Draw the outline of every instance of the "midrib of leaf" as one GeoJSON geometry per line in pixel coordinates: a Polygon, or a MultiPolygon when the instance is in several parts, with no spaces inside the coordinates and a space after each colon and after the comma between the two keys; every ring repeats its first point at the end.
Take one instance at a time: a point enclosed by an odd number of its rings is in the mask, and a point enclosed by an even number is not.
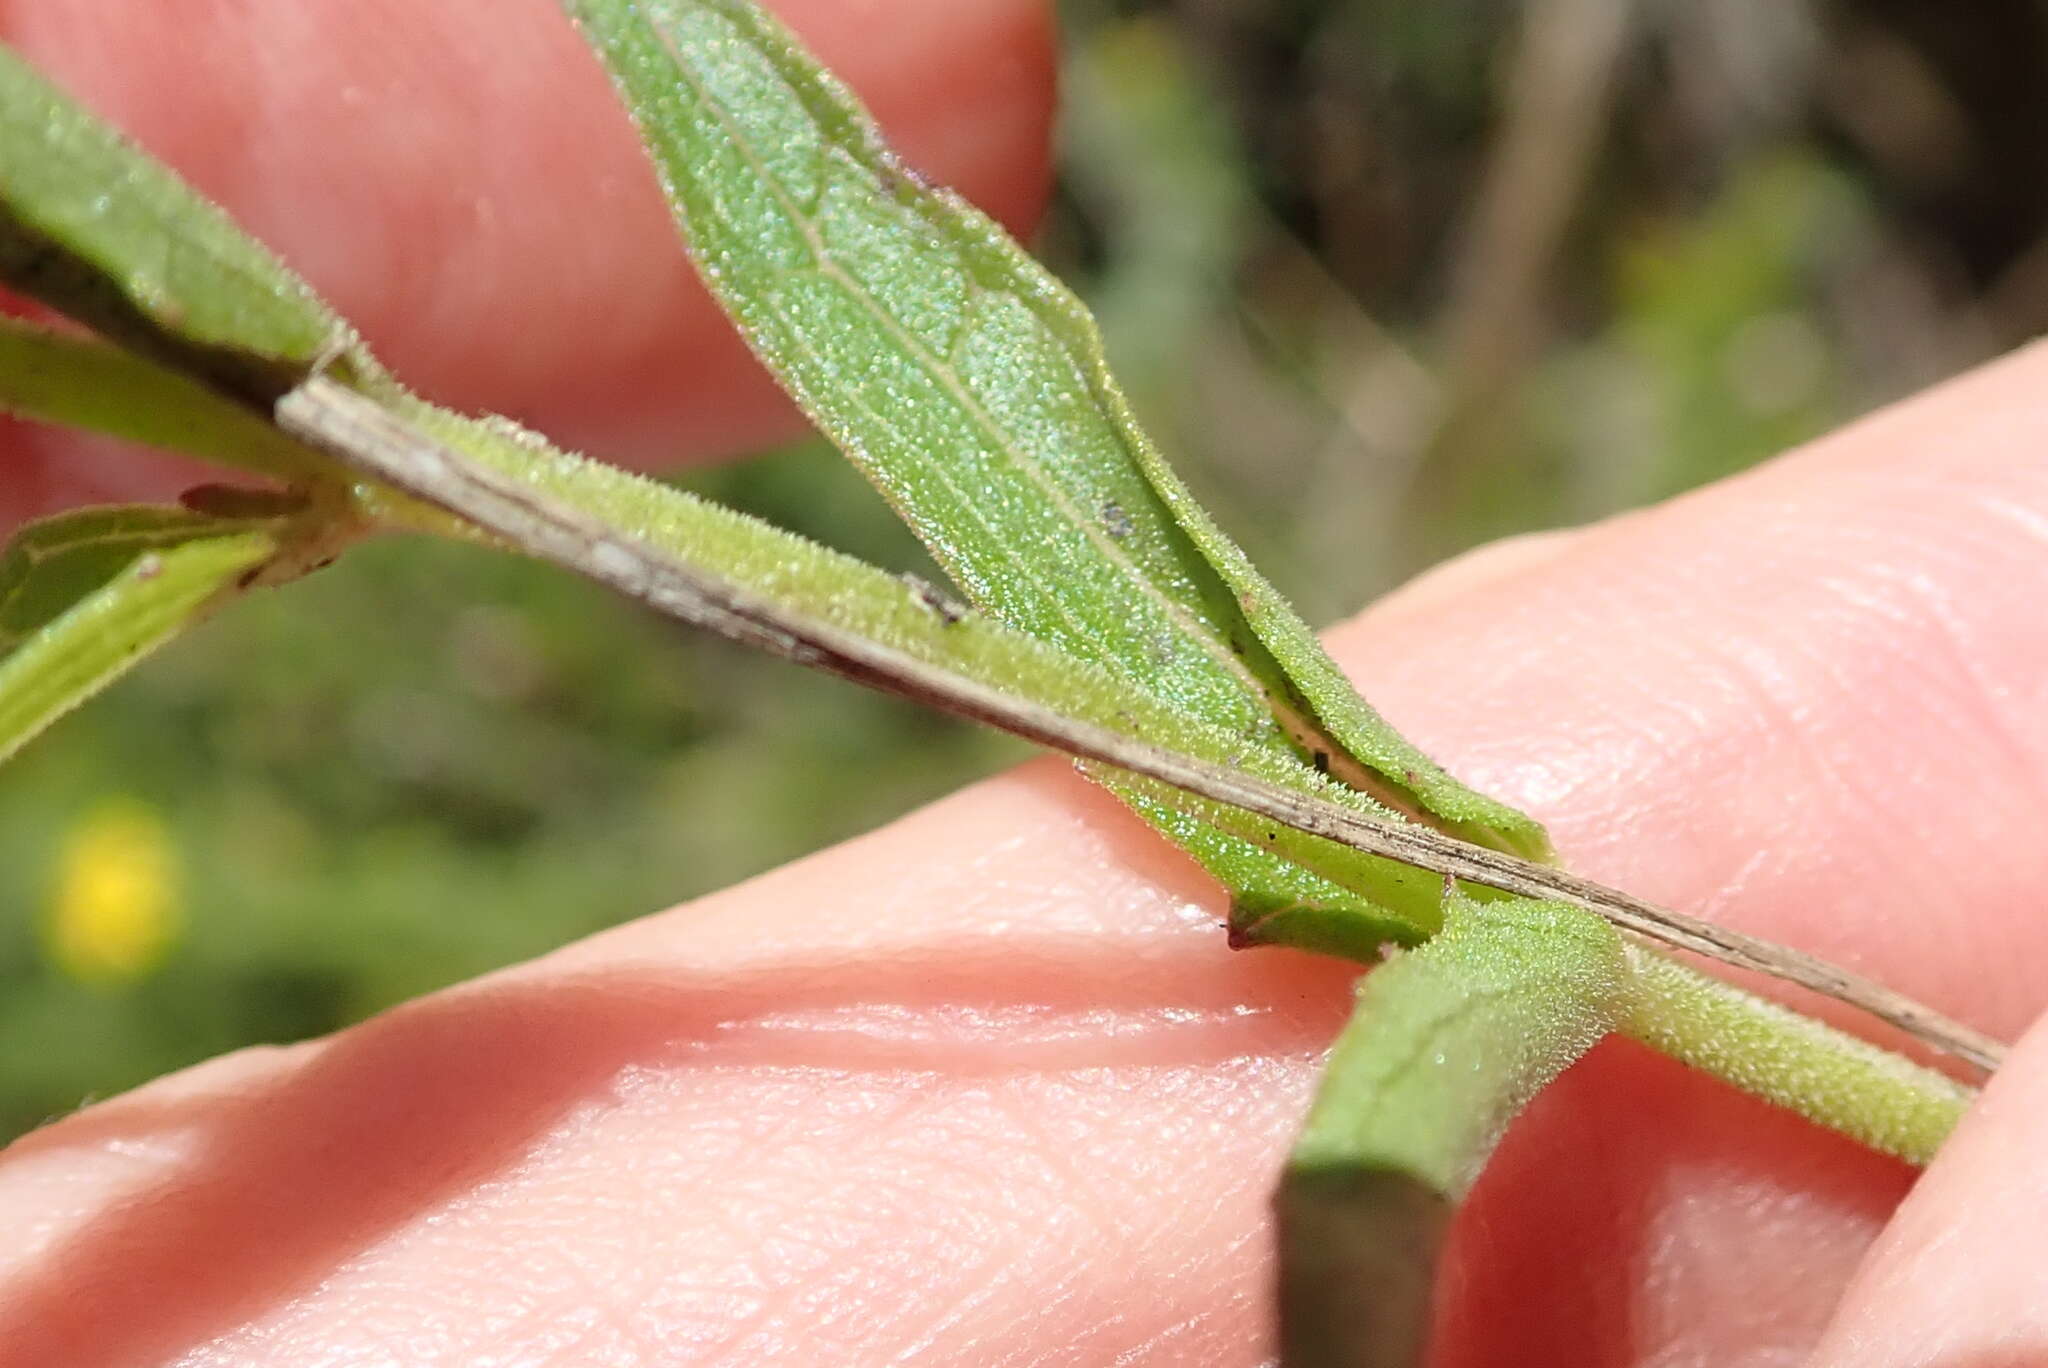
{"type": "MultiPolygon", "coordinates": [[[[1071,500],[1037,463],[1011,444],[986,410],[960,385],[951,363],[941,364],[888,314],[858,282],[821,253],[820,274],[836,280],[868,306],[870,315],[908,351],[927,360],[929,368],[981,425],[986,435],[1024,471],[1049,504],[1059,509],[1103,550],[1105,560],[1127,571],[1130,584],[1152,600],[1163,615],[1179,624],[1206,647],[1210,646],[1178,603],[1166,596],[1108,541],[1096,535],[1087,520],[1079,518],[1071,500]]],[[[1067,625],[1074,637],[1085,639],[1093,634],[1062,596],[1053,592],[1039,564],[1008,554],[1004,558],[1024,579],[1043,587],[1042,597],[1067,625]]],[[[1002,531],[945,466],[933,466],[929,474],[952,494],[990,545],[1001,543],[1002,531]]],[[[1259,685],[1237,661],[1210,651],[1250,689],[1259,685]]],[[[862,401],[850,398],[878,426],[894,426],[889,416],[862,401]]],[[[795,345],[823,365],[824,357],[801,342],[795,345]]],[[[958,568],[957,562],[941,553],[941,561],[951,573],[958,568]]]]}
{"type": "MultiPolygon", "coordinates": [[[[930,524],[919,522],[942,562],[957,573],[968,592],[1003,611],[1005,604],[1020,608],[1028,600],[1039,614],[1062,597],[1057,588],[1080,573],[1127,596],[1143,596],[1150,618],[1214,670],[1214,706],[1226,698],[1241,723],[1274,730],[1263,689],[1249,689],[1242,667],[1214,639],[1224,631],[1217,619],[1202,620],[1202,630],[1191,630],[1186,604],[1175,604],[1155,577],[1170,563],[1175,576],[1191,586],[1208,576],[1218,602],[1228,597],[1189,548],[1175,548],[1170,535],[1172,520],[1143,482],[1128,474],[1111,474],[1113,500],[1152,542],[1146,549],[1161,562],[1148,572],[1067,498],[1047,499],[1060,482],[1024,453],[965,382],[954,363],[936,363],[933,349],[921,345],[890,363],[889,374],[917,379],[953,409],[953,417],[934,417],[929,432],[946,435],[948,422],[965,422],[966,430],[955,428],[946,443],[962,457],[973,450],[978,473],[996,479],[996,493],[981,496],[992,503],[1000,499],[1000,476],[1029,483],[1044,520],[1010,529],[1008,537],[1055,527],[1090,551],[1058,571],[1024,563],[999,526],[994,542],[986,540],[990,519],[975,516],[980,500],[966,504],[961,487],[924,460],[910,470],[866,455],[867,437],[847,427],[843,411],[836,418],[830,403],[821,411],[808,387],[829,381],[798,381],[799,396],[848,449],[870,463],[899,507],[921,482],[945,491],[949,522],[957,511],[976,522],[984,535],[973,560],[963,562],[959,537],[932,538],[930,524]],[[1041,586],[1025,595],[995,587],[1002,577],[981,578],[995,560],[1009,570],[1028,569],[1027,582],[1041,586]]],[[[801,250],[807,269],[795,273],[782,264],[762,265],[762,257],[729,260],[726,265],[757,280],[783,281],[793,293],[816,287],[828,291],[834,305],[858,312],[866,326],[883,327],[892,339],[902,339],[906,330],[864,287],[850,292],[847,284],[859,282],[838,266],[825,228],[823,211],[815,215],[798,201],[729,110],[678,55],[679,51],[658,28],[654,33],[666,72],[682,71],[688,87],[667,97],[695,102],[722,132],[717,141],[745,162],[763,198],[773,195],[771,214],[782,222],[791,248],[801,250]]],[[[1012,289],[995,287],[970,257],[947,250],[942,286],[960,288],[963,298],[948,297],[941,327],[949,334],[948,356],[959,357],[962,348],[988,345],[1005,326],[1002,305],[1011,308],[1036,345],[1052,340],[1035,300],[1012,289]]],[[[820,206],[836,204],[855,216],[884,211],[879,201],[868,199],[867,169],[823,137],[802,147],[806,177],[815,172],[820,206]]],[[[1141,633],[1118,622],[1119,639],[1131,641],[1130,651],[1103,638],[1106,623],[1086,624],[1084,631],[1070,640],[1121,673],[1146,674],[1145,668],[1133,669],[1133,656],[1142,655],[1141,633]]],[[[832,355],[816,350],[817,328],[784,322],[779,344],[793,349],[782,358],[829,377],[835,373],[832,355]]],[[[744,221],[723,212],[722,197],[707,188],[701,194],[690,192],[696,212],[716,212],[725,234],[745,233],[744,221]]],[[[765,291],[747,290],[734,280],[727,302],[760,314],[779,302],[758,298],[765,291]]],[[[882,226],[886,232],[938,233],[944,229],[927,221],[897,218],[882,226]]],[[[771,71],[780,98],[801,109],[805,95],[771,71]]],[[[1073,402],[1087,392],[1070,374],[1055,401],[1073,402]]],[[[727,17],[691,10],[681,22],[729,25],[727,17]]],[[[1088,441],[1113,443],[1119,438],[1099,420],[1088,441]]],[[[919,511],[914,501],[906,510],[916,522],[937,514],[919,511]]],[[[1068,604],[1059,604],[1064,624],[1076,621],[1068,604]]],[[[722,26],[712,34],[715,41],[737,34],[722,26]]],[[[1177,686],[1183,693],[1196,682],[1190,677],[1177,686]]],[[[843,225],[859,232],[853,218],[843,225]]],[[[831,397],[843,403],[840,390],[831,397]]]]}
{"type": "MultiPolygon", "coordinates": [[[[1356,878],[1356,851],[1241,821],[1233,810],[1179,793],[1143,793],[1130,776],[1091,765],[1084,767],[1193,852],[1233,889],[1232,925],[1262,927],[1266,936],[1275,937],[1293,914],[1310,914],[1296,924],[1313,928],[1294,936],[1290,943],[1316,946],[1359,959],[1387,938],[1382,918],[1361,913],[1353,893],[1381,900],[1413,917],[1430,904],[1436,879],[1382,865],[1368,882],[1356,878]],[[1293,849],[1278,861],[1243,832],[1248,824],[1267,842],[1289,841],[1293,849]],[[1258,877],[1246,877],[1247,864],[1258,866],[1258,877]],[[1192,825],[1173,820],[1173,813],[1194,819],[1192,825]],[[1330,888],[1316,889],[1316,881],[1330,879],[1330,888]],[[1399,887],[1405,896],[1389,898],[1389,890],[1399,887]]],[[[1307,752],[1320,740],[1341,763],[1343,752],[1226,652],[1214,652],[1248,690],[1266,698],[1281,732],[1307,752]]],[[[1337,778],[1354,778],[1353,794],[1385,813],[1422,821],[1422,812],[1354,763],[1337,767],[1337,778]]],[[[1042,496],[1071,515],[1075,509],[1064,491],[1004,438],[985,409],[959,388],[948,367],[948,379],[963,403],[980,416],[985,428],[1031,474],[1042,496]]],[[[870,314],[906,347],[938,369],[936,361],[869,294],[825,256],[819,243],[821,274],[835,276],[870,306],[870,314]]],[[[1202,646],[1214,648],[1176,601],[1165,596],[1121,554],[1109,556],[1202,646]]],[[[932,474],[961,497],[960,504],[993,541],[1001,531],[982,515],[979,503],[967,499],[949,470],[939,465],[932,474]]],[[[1294,762],[1300,755],[1261,732],[1250,732],[1246,738],[1294,762]]],[[[1079,636],[1088,634],[1060,596],[1044,595],[1079,636]]],[[[1044,582],[1036,564],[1011,558],[1033,581],[1044,582]]],[[[893,426],[886,415],[852,399],[880,426],[893,426]]],[[[1331,784],[1331,793],[1343,793],[1345,784],[1331,784]]]]}
{"type": "MultiPolygon", "coordinates": [[[[906,456],[920,447],[915,399],[894,394],[894,415],[876,410],[862,385],[845,383],[811,321],[792,316],[784,302],[819,288],[900,359],[892,363],[952,408],[954,417],[928,420],[948,451],[971,451],[984,473],[992,460],[1090,549],[1079,561],[1091,574],[1106,568],[1114,588],[1097,600],[1096,610],[1127,614],[1133,595],[1150,603],[1155,619],[1206,662],[1218,682],[1192,691],[1187,665],[1151,670],[1104,640],[1102,624],[1084,619],[1049,577],[1074,574],[1074,566],[1016,555],[1017,534],[984,513],[1001,494],[970,498],[949,461],[920,461],[907,473],[870,458],[886,494],[903,510],[909,489],[895,480],[924,481],[946,497],[946,536],[934,538],[924,520],[938,515],[910,500],[911,521],[971,596],[1001,611],[1016,591],[990,598],[983,577],[994,559],[1035,590],[1036,613],[1014,624],[1044,633],[1049,616],[1067,630],[1049,634],[1145,688],[1252,739],[1298,770],[1309,748],[1341,754],[1334,742],[1314,745],[1313,726],[1218,639],[1229,631],[1217,619],[1196,616],[1087,516],[1067,487],[1016,441],[960,373],[959,358],[1008,329],[1025,328],[1038,360],[1056,363],[1062,374],[1052,385],[1079,412],[1092,410],[1090,439],[1122,450],[1123,434],[1103,419],[1088,374],[1066,353],[1038,295],[1058,292],[1051,282],[1026,277],[1030,291],[996,287],[970,254],[947,257],[937,288],[944,352],[910,328],[841,262],[825,217],[843,190],[841,237],[881,210],[865,199],[867,168],[827,141],[779,143],[775,155],[798,162],[805,193],[801,201],[728,106],[663,30],[654,29],[654,46],[671,78],[662,98],[691,101],[777,226],[781,245],[738,259],[710,246],[707,277],[734,309],[770,326],[786,381],[810,366],[832,403],[806,407],[856,457],[881,440],[906,456]],[[978,529],[980,559],[962,560],[963,528],[978,529]]],[[[1379,914],[1366,914],[1357,899],[1366,885],[1430,922],[1435,881],[1376,870],[1371,886],[1350,878],[1332,886],[1213,822],[1183,820],[1191,805],[1154,799],[1138,805],[1232,888],[1232,926],[1302,927],[1298,939],[1370,954],[1379,914]]],[[[1122,472],[1107,491],[1127,519],[1150,518],[1158,530],[1154,554],[1173,564],[1192,594],[1206,576],[1213,597],[1229,596],[1175,527],[1151,486],[1122,472]]],[[[719,194],[705,192],[693,211],[727,240],[750,236],[719,194]]],[[[1375,804],[1377,785],[1352,799],[1385,816],[1416,808],[1375,804]]],[[[915,234],[945,233],[945,226],[897,219],[895,229],[915,234]]],[[[1125,776],[1103,775],[1114,791],[1138,801],[1125,776]]],[[[1126,452],[1105,458],[1106,469],[1129,472],[1126,452]]],[[[1245,633],[1236,643],[1246,653],[1263,652],[1257,638],[1245,633]]],[[[805,98],[768,71],[784,99],[805,98]]],[[[791,386],[801,402],[814,392],[798,381],[791,386]]],[[[723,18],[693,13],[685,18],[723,24],[723,18]]]]}
{"type": "MultiPolygon", "coordinates": [[[[663,28],[653,28],[656,39],[674,60],[679,73],[717,120],[804,237],[819,274],[836,281],[902,349],[918,358],[974,422],[983,437],[1027,476],[1047,503],[1060,510],[1106,561],[1124,572],[1126,584],[1142,593],[1193,642],[1247,691],[1280,704],[1272,690],[1216,638],[1217,625],[1195,618],[1184,603],[1164,593],[1156,583],[1114,540],[1099,530],[1098,520],[1078,510],[1067,490],[1034,457],[1013,442],[1005,429],[961,380],[954,357],[939,358],[884,307],[858,278],[846,272],[826,245],[817,220],[790,197],[783,182],[761,160],[752,143],[728,109],[699,78],[663,28]]],[[[1006,552],[1004,559],[1027,579],[1044,587],[1043,596],[1079,636],[1093,635],[1073,614],[1064,597],[1051,590],[1041,564],[1006,552]]],[[[970,498],[944,464],[933,464],[931,471],[971,513],[990,545],[1003,545],[1000,528],[988,518],[980,501],[970,498]]],[[[1015,291],[998,290],[970,277],[962,317],[971,317],[976,298],[999,295],[1030,307],[1015,291]]],[[[830,362],[801,340],[797,343],[822,367],[830,362]]],[[[1072,380],[1088,389],[1088,377],[1076,371],[1072,380]]],[[[956,348],[964,343],[971,329],[962,326],[956,348]]],[[[801,339],[804,335],[791,321],[790,334],[801,339]]],[[[881,423],[887,417],[863,405],[881,423]]]]}
{"type": "Polygon", "coordinates": [[[1307,628],[1197,506],[1145,437],[1107,371],[1100,340],[1080,303],[963,200],[928,187],[892,156],[859,105],[757,7],[734,0],[627,5],[611,0],[569,0],[627,96],[679,218],[694,236],[705,277],[783,384],[880,486],[971,598],[1017,625],[1063,643],[1303,762],[1311,756],[1387,810],[1496,848],[1547,859],[1549,845],[1534,821],[1457,783],[1361,701],[1307,628]],[[1123,532],[1088,510],[1113,503],[1124,512],[1123,532]],[[864,394],[881,386],[897,419],[880,413],[864,394]],[[1122,597],[1129,614],[1100,609],[1122,597]]]}

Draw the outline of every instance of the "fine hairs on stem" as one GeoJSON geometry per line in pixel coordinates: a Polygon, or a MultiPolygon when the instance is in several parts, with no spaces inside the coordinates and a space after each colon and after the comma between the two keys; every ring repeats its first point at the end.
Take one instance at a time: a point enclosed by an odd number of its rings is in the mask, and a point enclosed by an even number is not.
{"type": "Polygon", "coordinates": [[[1113,730],[1059,714],[819,619],[798,613],[614,530],[581,512],[482,466],[333,380],[317,375],[286,394],[275,407],[278,425],[360,472],[465,518],[511,545],[604,584],[666,615],[775,655],[1001,729],[1047,747],[1130,771],[1348,847],[1514,894],[1568,901],[1648,940],[1785,980],[1863,1010],[1939,1050],[1988,1072],[2000,1066],[2005,1045],[1871,980],[1796,950],[1677,913],[1561,870],[1463,842],[1424,826],[1384,822],[1223,766],[1182,756],[1113,730]]]}

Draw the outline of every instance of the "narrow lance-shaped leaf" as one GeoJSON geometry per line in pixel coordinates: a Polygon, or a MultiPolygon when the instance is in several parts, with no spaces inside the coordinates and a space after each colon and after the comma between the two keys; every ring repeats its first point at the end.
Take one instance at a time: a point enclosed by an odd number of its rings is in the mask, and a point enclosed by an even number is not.
{"type": "MultiPolygon", "coordinates": [[[[118,572],[89,589],[19,642],[0,662],[0,762],[49,725],[111,682],[142,657],[202,615],[274,554],[278,544],[268,531],[259,529],[199,537],[133,555],[118,572]]],[[[13,572],[14,603],[46,604],[50,598],[34,570],[13,572]]],[[[99,510],[131,516],[128,534],[138,545],[148,541],[143,510],[99,510]]],[[[42,565],[62,564],[64,579],[82,574],[90,556],[63,557],[42,565]]]]}
{"type": "Polygon", "coordinates": [[[256,412],[221,397],[183,375],[94,338],[68,335],[16,318],[0,315],[0,411],[40,422],[82,428],[290,480],[302,479],[333,468],[329,459],[284,435],[256,412]]]}
{"type": "Polygon", "coordinates": [[[116,580],[141,554],[172,548],[187,543],[253,531],[275,531],[268,521],[212,514],[175,506],[117,505],[77,509],[24,525],[0,552],[0,656],[6,655],[68,610],[116,580]]]}
{"type": "Polygon", "coordinates": [[[290,437],[244,403],[228,399],[172,369],[91,337],[70,335],[13,317],[0,316],[0,412],[44,423],[81,428],[277,478],[297,489],[325,487],[336,516],[358,525],[365,521],[464,539],[477,536],[467,524],[391,492],[352,479],[326,455],[290,437]]]}
{"type": "Polygon", "coordinates": [[[971,598],[1010,622],[1262,746],[1315,761],[1389,807],[1482,843],[1540,856],[1548,850],[1534,822],[1459,785],[1386,726],[1355,694],[1309,632],[1196,507],[1137,427],[1105,367],[1098,335],[1078,302],[983,216],[952,195],[929,188],[885,149],[866,113],[773,22],[744,0],[568,0],[625,94],[707,280],[787,389],[889,496],[971,598]]]}
{"type": "Polygon", "coordinates": [[[1562,903],[1518,899],[1479,906],[1453,894],[1442,933],[1418,949],[1400,954],[1363,978],[1354,1015],[1337,1041],[1276,1197],[1279,1218],[1282,1362],[1288,1368],[1409,1368],[1424,1360],[1434,1270],[1448,1221],[1517,1111],[1619,1022],[1633,988],[1619,933],[1598,918],[1562,903]]]}
{"type": "Polygon", "coordinates": [[[209,201],[44,80],[11,51],[0,46],[0,282],[51,305],[124,346],[168,363],[230,394],[267,401],[283,391],[316,359],[330,356],[343,374],[366,383],[380,374],[347,327],[302,281],[209,201]]]}

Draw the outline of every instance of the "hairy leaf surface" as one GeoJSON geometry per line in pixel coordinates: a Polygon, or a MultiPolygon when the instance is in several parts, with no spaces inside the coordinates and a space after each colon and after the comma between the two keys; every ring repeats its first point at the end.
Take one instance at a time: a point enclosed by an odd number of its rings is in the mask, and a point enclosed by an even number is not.
{"type": "MultiPolygon", "coordinates": [[[[0,363],[13,362],[0,401],[33,416],[81,424],[294,474],[304,448],[279,437],[241,451],[232,408],[273,377],[297,377],[352,335],[296,277],[176,178],[5,55],[0,57],[0,150],[33,168],[0,178],[8,218],[0,227],[0,267],[150,360],[21,324],[0,332],[0,363]]],[[[1073,657],[978,619],[935,633],[931,605],[892,577],[646,481],[554,452],[508,425],[464,421],[407,398],[357,351],[355,383],[415,420],[580,507],[754,589],[839,615],[999,685],[1101,721],[1144,713],[1150,738],[1359,802],[1254,737],[1250,712],[1232,730],[1203,725],[1204,716],[1105,682],[1073,657]]],[[[1411,941],[1435,929],[1436,915],[1430,884],[1403,867],[1329,846],[1326,873],[1295,868],[1258,846],[1260,838],[1203,827],[1194,842],[1228,879],[1232,869],[1261,872],[1232,882],[1258,889],[1252,904],[1263,912],[1335,912],[1362,938],[1411,941]]],[[[418,508],[372,493],[365,511],[439,531],[451,530],[418,508]]],[[[101,568],[110,553],[78,548],[101,568]]],[[[1180,823],[1201,803],[1181,798],[1180,823]]]]}
{"type": "Polygon", "coordinates": [[[364,380],[376,371],[348,328],[303,281],[176,175],[70,100],[6,48],[0,46],[0,282],[33,296],[117,342],[240,397],[275,397],[318,358],[333,356],[344,372],[364,380]]]}
{"type": "Polygon", "coordinates": [[[889,152],[854,99],[757,8],[740,0],[568,0],[631,107],[706,279],[784,385],[890,498],[968,595],[1006,620],[1266,749],[1317,763],[1393,810],[1520,854],[1548,853],[1535,822],[1460,785],[1394,732],[1357,696],[1309,631],[1197,506],[1139,429],[1106,367],[1099,338],[1081,305],[989,220],[953,195],[930,187],[889,152]]]}
{"type": "Polygon", "coordinates": [[[329,459],[290,438],[248,408],[224,399],[183,375],[94,338],[65,334],[16,318],[0,315],[0,411],[36,421],[85,429],[287,479],[299,479],[332,467],[329,459]]]}
{"type": "Polygon", "coordinates": [[[1290,1368],[1421,1363],[1433,1267],[1448,1220],[1516,1112],[1620,1021],[1634,987],[1624,944],[1612,926],[1567,904],[1521,899],[1477,904],[1454,894],[1442,933],[1415,950],[1397,954],[1362,980],[1355,1012],[1337,1042],[1277,1195],[1281,1250],[1282,1357],[1290,1368]]]}
{"type": "Polygon", "coordinates": [[[0,662],[0,762],[5,760],[43,729],[117,678],[133,664],[203,614],[274,554],[278,545],[267,530],[246,530],[223,535],[193,535],[196,521],[159,549],[135,550],[173,529],[151,530],[148,514],[162,510],[115,509],[91,511],[105,516],[99,538],[86,534],[92,519],[82,514],[56,530],[46,523],[39,544],[52,553],[39,560],[30,551],[24,571],[10,549],[6,578],[9,623],[30,621],[60,598],[59,589],[83,589],[64,607],[20,639],[0,662]],[[91,588],[102,550],[125,559],[118,569],[91,588]]]}

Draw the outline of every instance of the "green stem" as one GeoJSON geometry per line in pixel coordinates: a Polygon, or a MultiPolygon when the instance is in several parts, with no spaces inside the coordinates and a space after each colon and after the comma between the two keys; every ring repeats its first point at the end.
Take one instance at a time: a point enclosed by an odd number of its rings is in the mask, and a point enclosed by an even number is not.
{"type": "Polygon", "coordinates": [[[1630,945],[1629,958],[1637,986],[1619,1023],[1620,1032],[1658,1051],[1870,1147],[1919,1165],[1925,1165],[1975,1097],[1975,1091],[1934,1070],[1695,970],[1643,945],[1630,945]]]}

